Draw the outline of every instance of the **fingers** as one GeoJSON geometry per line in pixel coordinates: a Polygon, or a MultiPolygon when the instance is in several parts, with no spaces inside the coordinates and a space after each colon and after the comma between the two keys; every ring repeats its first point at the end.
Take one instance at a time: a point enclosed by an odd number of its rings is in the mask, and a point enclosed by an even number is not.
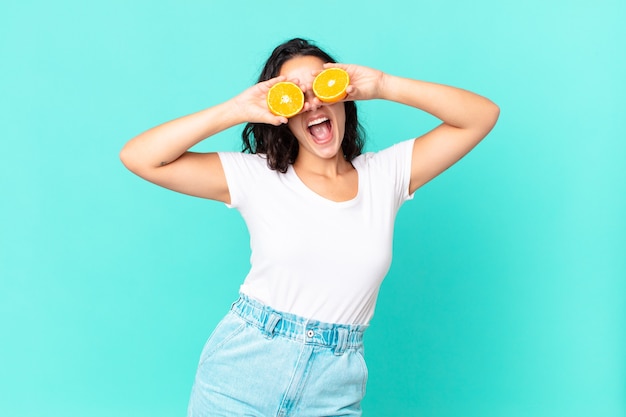
{"type": "Polygon", "coordinates": [[[255,121],[252,123],[260,123],[267,124],[275,126],[279,126],[288,123],[288,118],[270,113],[268,110],[268,114],[264,114],[262,115],[255,121]]]}
{"type": "MultiPolygon", "coordinates": [[[[275,85],[280,82],[287,81],[295,84],[301,89],[304,94],[304,104],[300,114],[305,112],[314,111],[323,106],[329,105],[334,103],[327,103],[323,102],[314,94],[312,86],[316,76],[320,74],[325,68],[336,67],[344,69],[349,66],[342,64],[329,63],[324,65],[322,69],[310,71],[311,76],[303,75],[299,78],[288,78],[284,76],[278,76],[263,82],[259,83],[260,89],[256,89],[256,100],[260,99],[259,93],[262,95],[264,100],[263,107],[266,108],[265,98],[269,90],[275,85]]],[[[280,117],[272,115],[263,122],[277,126],[288,123],[288,119],[284,117],[280,117]]],[[[353,87],[349,85],[346,98],[343,101],[353,100],[355,98],[354,94],[357,90],[353,87]]]]}
{"type": "Polygon", "coordinates": [[[279,126],[283,124],[287,124],[288,123],[288,119],[285,117],[281,116],[277,116],[276,118],[275,116],[273,123],[270,123],[275,126],[279,126]]]}
{"type": "Polygon", "coordinates": [[[272,83],[269,88],[273,85],[281,81],[287,81],[295,84],[301,89],[304,94],[305,98],[305,103],[301,113],[314,109],[318,108],[322,104],[314,95],[312,91],[312,81],[309,83],[304,83],[298,78],[292,78],[288,79],[283,76],[271,79],[272,83]]]}
{"type": "Polygon", "coordinates": [[[325,63],[323,66],[324,69],[333,68],[340,68],[346,70],[347,70],[349,66],[348,64],[336,63],[325,63]]]}
{"type": "Polygon", "coordinates": [[[275,77],[266,81],[266,83],[271,83],[271,85],[274,85],[278,83],[286,80],[286,77],[281,75],[276,77],[275,77]]]}
{"type": "Polygon", "coordinates": [[[286,81],[286,77],[282,76],[278,76],[263,82],[259,83],[263,88],[263,90],[268,90],[273,86],[278,83],[284,81],[286,81]]]}

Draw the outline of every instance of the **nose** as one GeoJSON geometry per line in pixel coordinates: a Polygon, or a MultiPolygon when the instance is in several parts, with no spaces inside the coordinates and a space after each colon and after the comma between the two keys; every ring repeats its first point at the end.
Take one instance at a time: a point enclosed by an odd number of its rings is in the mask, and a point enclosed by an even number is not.
{"type": "Polygon", "coordinates": [[[318,109],[322,104],[318,98],[314,95],[312,88],[308,88],[306,92],[305,93],[305,103],[309,104],[307,111],[314,111],[318,109]]]}

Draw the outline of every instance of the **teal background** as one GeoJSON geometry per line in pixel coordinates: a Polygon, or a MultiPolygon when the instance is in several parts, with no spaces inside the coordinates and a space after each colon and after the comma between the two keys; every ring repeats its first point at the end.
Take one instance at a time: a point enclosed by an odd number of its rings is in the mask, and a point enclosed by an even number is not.
{"type": "MultiPolygon", "coordinates": [[[[273,46],[295,35],[314,39],[342,61],[363,64],[399,75],[459,86],[488,96],[502,108],[496,129],[470,155],[422,189],[398,214],[393,265],[382,287],[376,314],[365,340],[370,377],[364,416],[477,417],[626,417],[626,167],[626,75],[626,3],[620,0],[507,2],[482,0],[352,2],[128,1],[93,2],[24,0],[3,2],[0,14],[0,199],[0,415],[5,416],[151,416],[183,416],[202,343],[234,299],[249,265],[247,231],[237,212],[218,204],[166,191],[137,178],[123,168],[117,154],[127,139],[156,124],[224,101],[253,83],[273,46]]],[[[368,102],[359,104],[372,152],[422,133],[437,124],[432,117],[392,103],[368,102]]],[[[198,150],[237,150],[240,126],[198,145],[198,150]]]]}

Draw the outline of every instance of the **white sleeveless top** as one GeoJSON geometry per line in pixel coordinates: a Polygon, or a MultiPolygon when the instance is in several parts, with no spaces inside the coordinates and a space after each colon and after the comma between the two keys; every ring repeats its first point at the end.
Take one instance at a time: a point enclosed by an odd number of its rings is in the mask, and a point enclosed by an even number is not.
{"type": "Polygon", "coordinates": [[[328,200],[309,189],[297,176],[291,165],[285,174],[269,169],[264,155],[229,152],[219,152],[231,196],[231,207],[238,209],[246,222],[250,235],[251,253],[251,268],[241,288],[241,292],[277,310],[328,323],[357,324],[367,325],[372,318],[380,284],[391,266],[393,231],[396,214],[403,202],[414,197],[408,194],[413,140],[402,142],[382,151],[358,156],[352,162],[358,174],[358,194],[354,199],[342,202],[328,200]]]}

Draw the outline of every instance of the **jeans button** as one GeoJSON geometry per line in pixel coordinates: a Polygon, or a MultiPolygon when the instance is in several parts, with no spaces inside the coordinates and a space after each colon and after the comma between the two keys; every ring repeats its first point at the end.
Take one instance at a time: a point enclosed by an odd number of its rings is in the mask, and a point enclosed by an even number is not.
{"type": "Polygon", "coordinates": [[[307,334],[307,337],[312,338],[314,335],[314,331],[312,330],[308,330],[306,334],[307,334]]]}

